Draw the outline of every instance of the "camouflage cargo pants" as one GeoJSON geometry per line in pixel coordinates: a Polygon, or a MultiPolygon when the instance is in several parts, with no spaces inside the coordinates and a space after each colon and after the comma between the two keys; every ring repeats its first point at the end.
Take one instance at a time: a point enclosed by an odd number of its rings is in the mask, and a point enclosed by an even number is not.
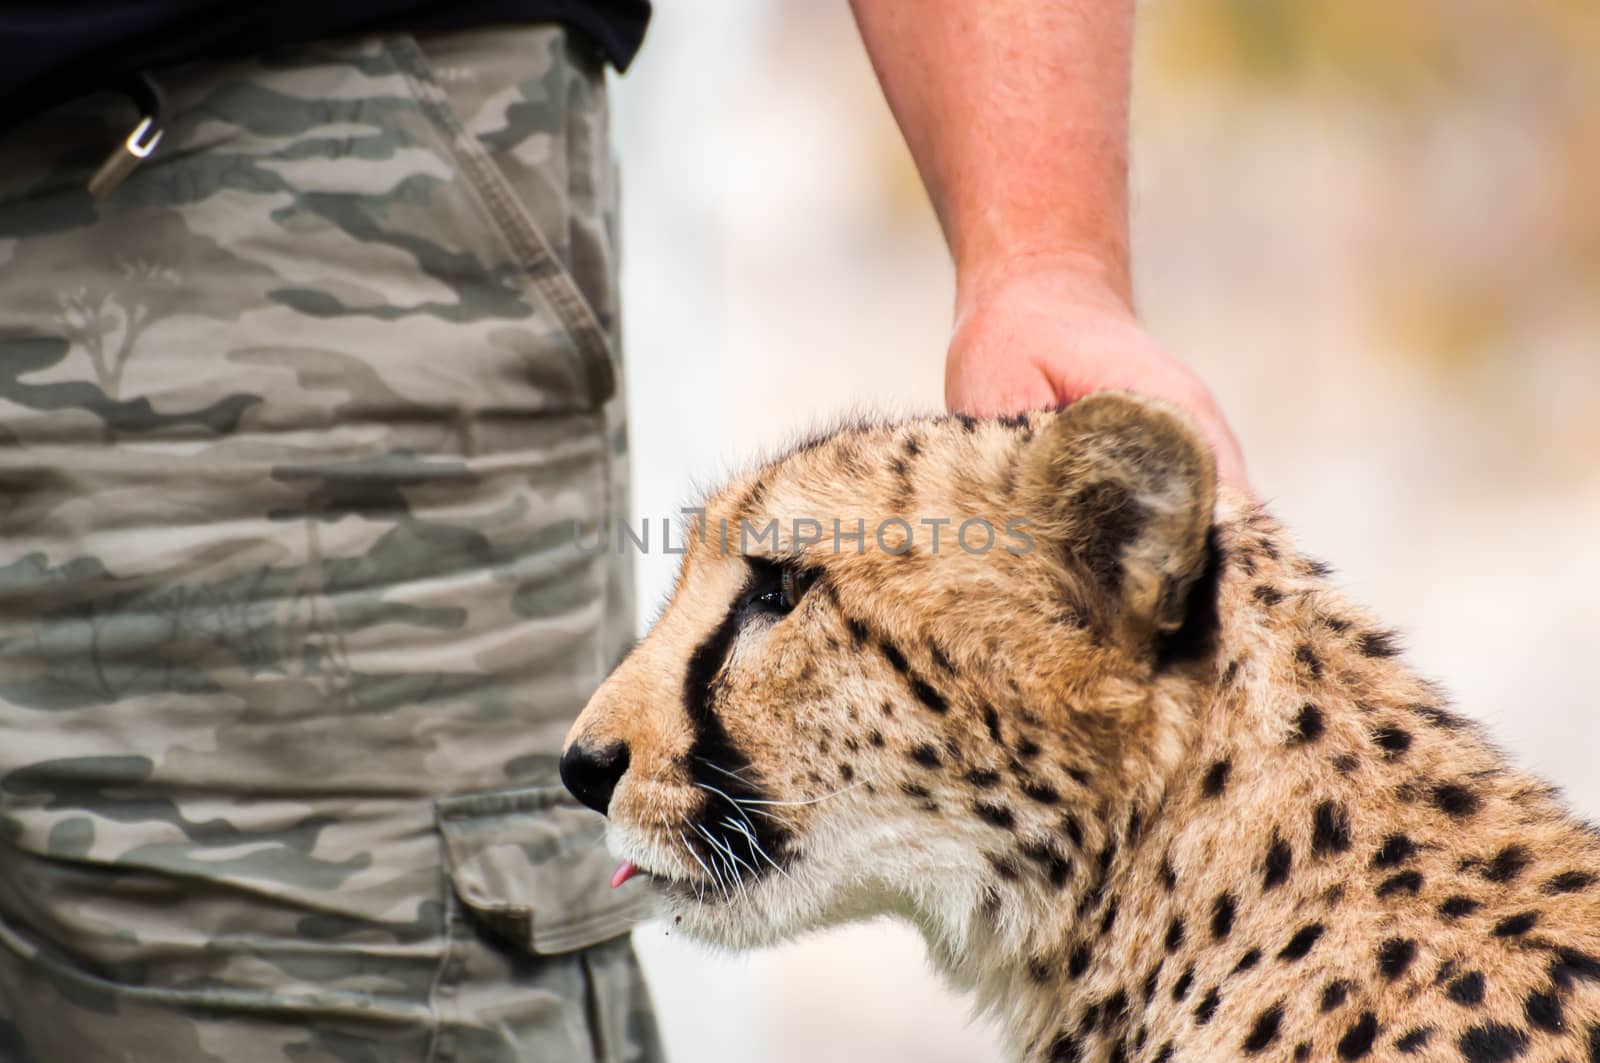
{"type": "Polygon", "coordinates": [[[0,1062],[646,1061],[659,1058],[647,997],[625,932],[638,914],[628,891],[608,892],[598,818],[569,800],[556,782],[556,752],[570,720],[631,638],[631,584],[620,559],[583,553],[573,527],[592,530],[623,506],[625,434],[616,378],[614,184],[599,63],[557,27],[523,27],[420,36],[372,36],[158,74],[171,102],[169,128],[157,154],[100,205],[85,193],[87,176],[134,123],[130,103],[110,95],[83,100],[0,135],[0,1062]]]}

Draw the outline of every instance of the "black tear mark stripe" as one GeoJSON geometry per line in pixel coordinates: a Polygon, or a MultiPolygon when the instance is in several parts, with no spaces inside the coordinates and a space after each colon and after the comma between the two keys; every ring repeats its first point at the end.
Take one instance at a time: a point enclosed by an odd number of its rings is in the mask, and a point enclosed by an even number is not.
{"type": "MultiPolygon", "coordinates": [[[[729,656],[744,618],[739,604],[746,590],[742,587],[721,622],[696,648],[690,658],[684,679],[683,702],[692,737],[688,753],[687,773],[706,797],[698,825],[748,865],[741,870],[747,879],[761,877],[771,870],[774,861],[781,867],[789,862],[792,833],[782,821],[772,817],[746,815],[740,802],[771,800],[771,795],[754,780],[753,764],[729,735],[715,708],[715,686],[729,656]],[[738,822],[743,829],[732,829],[727,822],[738,822]]],[[[691,843],[702,860],[709,859],[711,849],[696,836],[691,843]]]]}

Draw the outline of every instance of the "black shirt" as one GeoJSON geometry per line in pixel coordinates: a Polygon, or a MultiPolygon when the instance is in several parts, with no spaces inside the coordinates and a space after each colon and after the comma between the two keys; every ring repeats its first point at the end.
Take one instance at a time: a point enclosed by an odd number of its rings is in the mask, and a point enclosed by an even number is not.
{"type": "Polygon", "coordinates": [[[273,0],[93,0],[89,2],[37,1],[0,5],[0,126],[45,107],[105,87],[134,72],[197,59],[215,59],[251,53],[279,45],[378,29],[456,28],[497,23],[555,21],[583,32],[618,70],[625,69],[640,46],[650,14],[650,0],[273,0]]]}

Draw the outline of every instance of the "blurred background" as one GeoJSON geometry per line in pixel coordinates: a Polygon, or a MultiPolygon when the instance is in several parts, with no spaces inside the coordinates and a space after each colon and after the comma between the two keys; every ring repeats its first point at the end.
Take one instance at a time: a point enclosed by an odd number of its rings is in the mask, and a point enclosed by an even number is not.
{"type": "MultiPolygon", "coordinates": [[[[1522,763],[1562,784],[1581,811],[1600,818],[1600,700],[1593,692],[1600,619],[1600,5],[1582,0],[1149,0],[1141,5],[1133,119],[1135,279],[1145,323],[1210,382],[1243,442],[1256,488],[1311,552],[1334,563],[1346,588],[1406,633],[1412,663],[1445,683],[1522,763]]],[[[846,409],[937,410],[954,279],[931,213],[841,0],[661,0],[645,51],[614,94],[623,169],[626,314],[638,514],[665,515],[726,472],[846,409]]],[[[898,925],[851,928],[770,952],[733,957],[698,949],[656,924],[637,931],[674,1060],[707,1063],[996,1061],[995,1039],[928,971],[920,941],[898,925]]],[[[649,623],[667,590],[674,557],[640,557],[641,624],[649,623]]]]}

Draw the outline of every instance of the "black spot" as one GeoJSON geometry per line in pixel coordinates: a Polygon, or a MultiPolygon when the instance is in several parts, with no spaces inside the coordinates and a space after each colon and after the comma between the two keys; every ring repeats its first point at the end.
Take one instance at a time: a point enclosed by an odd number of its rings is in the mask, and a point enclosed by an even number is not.
{"type": "Polygon", "coordinates": [[[1295,1045],[1293,1052],[1293,1059],[1298,1062],[1310,1059],[1312,1048],[1311,1043],[1303,1041],[1295,1045]]]}
{"type": "Polygon", "coordinates": [[[1141,833],[1142,821],[1142,813],[1136,806],[1130,813],[1126,830],[1126,837],[1127,843],[1130,847],[1135,845],[1141,833]]]}
{"type": "Polygon", "coordinates": [[[1261,1051],[1277,1040],[1283,1013],[1283,1003],[1279,1002],[1272,1005],[1257,1016],[1243,1044],[1243,1050],[1248,1054],[1253,1054],[1261,1051]]]}
{"type": "Polygon", "coordinates": [[[1302,643],[1297,648],[1294,655],[1297,662],[1306,667],[1313,679],[1319,679],[1323,671],[1323,666],[1321,660],[1310,646],[1302,643]]]}
{"type": "Polygon", "coordinates": [[[911,759],[920,765],[929,768],[936,768],[942,765],[942,759],[938,750],[930,744],[924,744],[914,747],[909,754],[911,759]]]}
{"type": "Polygon", "coordinates": [[[1476,1006],[1483,1001],[1485,993],[1485,980],[1481,972],[1471,971],[1451,981],[1447,987],[1447,995],[1452,1001],[1463,1006],[1476,1006]]]}
{"type": "Polygon", "coordinates": [[[986,854],[988,862],[1001,879],[1007,881],[1015,881],[1019,876],[1018,867],[1012,859],[994,854],[986,854]]]}
{"type": "MultiPolygon", "coordinates": [[[[1169,1041],[1164,1043],[1152,1059],[1152,1063],[1171,1063],[1175,1050],[1173,1042],[1169,1041]]],[[[1596,1030],[1600,1030],[1599,1026],[1596,1030]]]]}
{"type": "Polygon", "coordinates": [[[948,704],[942,695],[917,675],[908,675],[908,683],[914,696],[926,707],[935,713],[943,714],[948,711],[948,704]]]}
{"type": "Polygon", "coordinates": [[[1373,867],[1386,868],[1397,866],[1409,859],[1417,852],[1417,845],[1404,834],[1394,834],[1387,837],[1374,855],[1372,861],[1373,867]]]}
{"type": "Polygon", "coordinates": [[[1379,658],[1396,656],[1401,652],[1395,632],[1372,632],[1361,635],[1357,641],[1358,650],[1363,656],[1379,658]]]}
{"type": "Polygon", "coordinates": [[[1375,1014],[1370,1011],[1362,1012],[1354,1023],[1347,1028],[1337,1045],[1337,1050],[1341,1059],[1352,1060],[1363,1058],[1371,1051],[1377,1032],[1377,1023],[1375,1014]]]}
{"type": "Polygon", "coordinates": [[[1415,896],[1419,893],[1423,883],[1423,876],[1417,870],[1406,870],[1389,877],[1379,884],[1375,892],[1376,896],[1380,898],[1387,897],[1399,892],[1404,892],[1415,896]]]}
{"type": "Polygon", "coordinates": [[[1015,751],[1018,758],[1024,760],[1030,760],[1040,753],[1041,748],[1033,739],[1026,737],[1021,737],[1017,743],[1015,751]]]}
{"type": "Polygon", "coordinates": [[[977,788],[987,788],[995,786],[999,782],[1001,777],[998,772],[990,770],[976,769],[967,772],[965,780],[977,788]]]}
{"type": "Polygon", "coordinates": [[[1600,1022],[1590,1024],[1587,1033],[1587,1047],[1588,1063],[1600,1063],[1600,1022]]]}
{"type": "Polygon", "coordinates": [[[1530,992],[1525,1001],[1525,1015],[1530,1025],[1552,1032],[1560,1032],[1564,1025],[1564,1016],[1562,1003],[1553,987],[1542,991],[1530,992]]]}
{"type": "Polygon", "coordinates": [[[995,709],[990,705],[984,709],[984,718],[986,726],[993,740],[997,743],[1003,743],[1002,734],[999,717],[995,709]]]}
{"type": "Polygon", "coordinates": [[[1519,936],[1526,933],[1536,925],[1538,918],[1538,913],[1534,911],[1525,911],[1502,919],[1496,923],[1492,930],[1493,935],[1499,937],[1508,937],[1519,936]]]}
{"type": "Polygon", "coordinates": [[[1581,951],[1568,948],[1558,948],[1550,967],[1550,977],[1555,984],[1564,989],[1570,988],[1576,979],[1600,982],[1600,960],[1581,951]]]}
{"type": "Polygon", "coordinates": [[[1194,968],[1191,964],[1181,974],[1172,986],[1171,995],[1173,1002],[1182,1001],[1188,993],[1192,985],[1194,977],[1194,968]]]}
{"type": "Polygon", "coordinates": [[[1185,929],[1183,921],[1180,917],[1174,917],[1169,925],[1164,944],[1166,949],[1169,953],[1174,952],[1182,946],[1185,936],[1185,929]]]}
{"type": "Polygon", "coordinates": [[[1226,785],[1231,769],[1231,762],[1225,758],[1215,762],[1207,772],[1202,781],[1201,790],[1203,796],[1209,798],[1215,797],[1220,794],[1226,785]]]}
{"type": "Polygon", "coordinates": [[[1211,1021],[1220,1003],[1220,997],[1218,989],[1213,986],[1204,996],[1196,1007],[1194,1013],[1196,1025],[1203,1026],[1211,1021]]]}
{"type": "Polygon", "coordinates": [[[1510,882],[1519,876],[1524,869],[1532,862],[1532,857],[1522,846],[1510,845],[1499,851],[1483,870],[1483,876],[1490,881],[1500,883],[1510,882]]]}
{"type": "Polygon", "coordinates": [[[839,773],[842,780],[849,783],[854,778],[855,774],[853,767],[848,763],[840,763],[839,768],[839,773]]]}
{"type": "Polygon", "coordinates": [[[1161,971],[1161,965],[1159,961],[1156,966],[1149,972],[1142,986],[1142,997],[1147,1004],[1154,996],[1161,971]]]}
{"type": "Polygon", "coordinates": [[[1571,870],[1557,875],[1545,882],[1542,888],[1546,893],[1555,894],[1581,891],[1587,889],[1597,881],[1596,876],[1586,872],[1575,870],[1571,870]]]}
{"type": "Polygon", "coordinates": [[[1415,942],[1405,938],[1394,937],[1385,940],[1379,947],[1377,954],[1377,964],[1380,974],[1388,980],[1394,980],[1402,976],[1410,966],[1416,955],[1417,947],[1415,942]]]}
{"type": "Polygon", "coordinates": [[[1323,801],[1314,808],[1312,849],[1315,854],[1324,854],[1347,851],[1350,847],[1349,827],[1347,814],[1343,806],[1333,801],[1323,801]]]}
{"type": "Polygon", "coordinates": [[[1051,973],[1048,961],[1038,957],[1028,960],[1027,971],[1030,980],[1037,984],[1042,984],[1048,981],[1051,973]]]}
{"type": "Polygon", "coordinates": [[[864,623],[853,617],[846,617],[846,623],[852,643],[858,649],[865,645],[869,638],[869,632],[864,623]]]}
{"type": "Polygon", "coordinates": [[[876,748],[883,748],[885,745],[885,741],[881,732],[877,730],[872,730],[868,737],[869,743],[876,748]]]}
{"type": "Polygon", "coordinates": [[[1482,905],[1479,901],[1459,895],[1455,895],[1448,898],[1438,906],[1438,910],[1441,915],[1452,920],[1468,915],[1477,910],[1482,905]]]}
{"type": "Polygon", "coordinates": [[[1230,973],[1237,974],[1251,969],[1257,965],[1261,958],[1261,949],[1251,948],[1242,956],[1230,973]]]}
{"type": "Polygon", "coordinates": [[[1126,1018],[1129,1010],[1129,1002],[1126,992],[1119,987],[1101,1006],[1101,1025],[1103,1030],[1110,1030],[1115,1023],[1126,1018]]]}
{"type": "Polygon", "coordinates": [[[1463,1032],[1458,1040],[1458,1047],[1467,1063],[1501,1063],[1517,1058],[1526,1050],[1528,1040],[1525,1031],[1500,1023],[1491,1021],[1470,1028],[1463,1032]]]}
{"type": "Polygon", "coordinates": [[[1068,764],[1063,763],[1062,768],[1068,775],[1072,779],[1080,785],[1088,785],[1091,777],[1087,770],[1068,764]]]}
{"type": "Polygon", "coordinates": [[[1399,756],[1408,750],[1412,742],[1412,737],[1409,732],[1394,726],[1384,726],[1374,730],[1371,735],[1373,741],[1384,750],[1385,758],[1392,759],[1399,756]]]}
{"type": "Polygon", "coordinates": [[[987,823],[1002,829],[1012,829],[1015,824],[1015,819],[1011,810],[1006,806],[984,801],[978,801],[973,804],[973,811],[987,823]]]}
{"type": "Polygon", "coordinates": [[[1043,866],[1051,883],[1058,887],[1066,882],[1070,873],[1070,864],[1068,860],[1047,843],[1034,842],[1024,846],[1022,851],[1027,857],[1043,866]]]}
{"type": "Polygon", "coordinates": [[[1053,805],[1059,802],[1059,795],[1055,789],[1045,783],[1030,780],[1022,784],[1021,789],[1023,794],[1035,802],[1047,805],[1053,805]]]}
{"type": "Polygon", "coordinates": [[[1292,863],[1292,851],[1287,843],[1275,833],[1265,855],[1263,889],[1270,890],[1280,885],[1288,879],[1292,863]]]}
{"type": "Polygon", "coordinates": [[[1358,758],[1348,753],[1341,753],[1332,758],[1331,763],[1337,772],[1341,774],[1351,774],[1359,765],[1358,758]]]}
{"type": "Polygon", "coordinates": [[[1445,730],[1455,730],[1460,729],[1466,725],[1462,717],[1442,707],[1422,704],[1409,706],[1415,714],[1434,727],[1445,730]]]}
{"type": "Polygon", "coordinates": [[[880,640],[879,645],[880,652],[884,655],[895,671],[903,675],[909,672],[909,666],[904,656],[898,648],[886,640],[880,640]]]}
{"type": "Polygon", "coordinates": [[[1116,849],[1116,841],[1110,838],[1102,848],[1097,857],[1098,866],[1102,873],[1106,872],[1114,860],[1116,849]]]}
{"type": "Polygon", "coordinates": [[[1081,849],[1084,842],[1084,838],[1081,826],[1076,817],[1069,813],[1062,819],[1061,828],[1074,846],[1081,849]]]}
{"type": "Polygon", "coordinates": [[[1283,602],[1284,595],[1274,587],[1264,584],[1256,587],[1253,592],[1253,597],[1257,602],[1270,607],[1283,602]]]}
{"type": "Polygon", "coordinates": [[[1308,558],[1304,561],[1306,573],[1315,578],[1325,578],[1332,574],[1333,568],[1323,560],[1308,558]]]}
{"type": "Polygon", "coordinates": [[[1110,901],[1101,921],[1099,933],[1102,937],[1109,934],[1115,923],[1119,908],[1119,901],[1114,895],[1110,901]]]}
{"type": "Polygon", "coordinates": [[[1236,903],[1232,894],[1225,892],[1216,898],[1213,905],[1211,924],[1211,930],[1213,938],[1219,941],[1225,939],[1231,931],[1236,913],[1236,903]]]}
{"type": "Polygon", "coordinates": [[[907,783],[901,785],[901,791],[907,796],[919,799],[927,799],[930,795],[930,791],[925,787],[918,784],[907,783]]]}
{"type": "Polygon", "coordinates": [[[1294,961],[1305,957],[1323,934],[1325,929],[1321,923],[1310,923],[1296,932],[1278,954],[1277,958],[1282,961],[1294,961]]]}
{"type": "Polygon", "coordinates": [[[1433,1032],[1433,1028],[1428,1026],[1421,1026],[1408,1031],[1395,1042],[1396,1049],[1403,1054],[1409,1055],[1417,1053],[1426,1045],[1433,1032]]]}
{"type": "Polygon", "coordinates": [[[1075,979],[1082,975],[1089,965],[1090,955],[1087,945],[1079,944],[1069,956],[1068,969],[1069,977],[1075,979]]]}
{"type": "Polygon", "coordinates": [[[1176,873],[1171,864],[1168,856],[1164,855],[1161,863],[1160,874],[1163,887],[1167,892],[1171,892],[1175,889],[1177,882],[1176,873]]]}
{"type": "Polygon", "coordinates": [[[1435,806],[1448,815],[1455,818],[1463,818],[1473,814],[1480,808],[1481,800],[1472,790],[1457,784],[1439,784],[1432,790],[1432,799],[1435,806]]]}
{"type": "Polygon", "coordinates": [[[1324,1013],[1334,1010],[1344,1004],[1348,997],[1350,983],[1344,980],[1334,980],[1326,984],[1323,989],[1320,1002],[1320,1010],[1324,1013]]]}
{"type": "Polygon", "coordinates": [[[1314,742],[1324,733],[1325,727],[1324,714],[1315,704],[1306,703],[1300,710],[1295,719],[1294,729],[1291,733],[1289,740],[1290,745],[1304,744],[1314,742]]]}
{"type": "Polygon", "coordinates": [[[1051,1043],[1048,1049],[1047,1058],[1048,1063],[1080,1063],[1082,1056],[1081,1047],[1077,1038],[1069,1032],[1063,1031],[1051,1043]]]}

